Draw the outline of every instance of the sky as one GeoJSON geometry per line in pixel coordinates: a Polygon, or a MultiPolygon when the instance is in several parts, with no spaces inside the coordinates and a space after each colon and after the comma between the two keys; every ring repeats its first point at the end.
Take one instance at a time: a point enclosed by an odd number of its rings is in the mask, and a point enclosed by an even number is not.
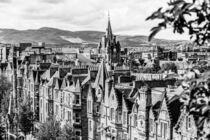
{"type": "MultiPolygon", "coordinates": [[[[105,31],[107,24],[108,14],[109,10],[112,27],[114,34],[129,35],[149,35],[150,29],[156,25],[158,21],[144,21],[153,11],[157,10],[160,6],[165,6],[168,0],[0,0],[0,28],[9,28],[22,30],[31,29],[37,29],[43,27],[50,27],[68,30],[72,31],[85,30],[90,30],[105,31]]],[[[158,38],[171,39],[189,39],[187,35],[173,34],[172,29],[162,30],[156,37],[158,38]]]]}

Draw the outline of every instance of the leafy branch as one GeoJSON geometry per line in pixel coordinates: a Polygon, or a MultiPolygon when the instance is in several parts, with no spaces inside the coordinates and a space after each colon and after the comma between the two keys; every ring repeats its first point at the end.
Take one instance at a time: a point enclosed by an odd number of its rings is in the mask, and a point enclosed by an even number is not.
{"type": "Polygon", "coordinates": [[[152,28],[148,39],[149,39],[150,42],[154,37],[160,30],[168,28],[170,26],[172,26],[174,34],[175,33],[184,34],[182,33],[187,32],[192,40],[199,45],[202,45],[207,42],[209,37],[210,37],[210,22],[209,24],[210,18],[210,2],[207,0],[202,0],[198,1],[194,0],[171,0],[168,4],[168,8],[164,10],[163,9],[162,7],[157,10],[158,11],[153,12],[150,16],[145,19],[148,20],[153,20],[158,19],[162,21],[160,22],[159,22],[157,26],[152,28]]]}

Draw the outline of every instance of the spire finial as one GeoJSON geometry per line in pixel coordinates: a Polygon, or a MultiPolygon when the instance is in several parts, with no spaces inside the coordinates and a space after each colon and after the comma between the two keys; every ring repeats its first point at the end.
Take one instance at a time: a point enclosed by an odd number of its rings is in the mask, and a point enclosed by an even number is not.
{"type": "Polygon", "coordinates": [[[108,19],[110,22],[110,13],[108,9],[108,19]]]}
{"type": "Polygon", "coordinates": [[[112,36],[112,32],[110,20],[110,14],[108,10],[108,25],[106,34],[107,38],[109,38],[111,41],[113,34],[112,36]]]}

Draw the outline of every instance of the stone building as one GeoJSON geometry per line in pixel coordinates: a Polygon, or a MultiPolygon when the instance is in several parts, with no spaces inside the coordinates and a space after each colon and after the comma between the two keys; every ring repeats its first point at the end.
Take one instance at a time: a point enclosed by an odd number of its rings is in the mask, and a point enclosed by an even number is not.
{"type": "Polygon", "coordinates": [[[120,57],[121,51],[121,47],[120,42],[116,40],[116,36],[112,33],[111,23],[109,18],[108,21],[108,25],[106,30],[106,34],[102,37],[101,42],[99,44],[98,49],[98,53],[101,54],[102,57],[105,58],[105,61],[110,64],[113,65],[119,63],[120,63],[121,59],[120,57]]]}

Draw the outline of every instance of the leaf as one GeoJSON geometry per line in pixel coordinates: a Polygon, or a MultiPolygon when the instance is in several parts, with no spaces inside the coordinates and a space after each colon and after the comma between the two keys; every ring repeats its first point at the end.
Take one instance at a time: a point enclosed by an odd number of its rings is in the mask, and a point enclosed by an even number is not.
{"type": "Polygon", "coordinates": [[[152,31],[152,32],[159,29],[161,27],[158,26],[156,27],[154,27],[149,30],[152,31]]]}
{"type": "Polygon", "coordinates": [[[154,37],[161,29],[161,27],[159,27],[154,30],[152,32],[149,36],[148,39],[148,41],[151,41],[154,37]]]}
{"type": "Polygon", "coordinates": [[[145,19],[147,20],[152,20],[158,17],[161,13],[162,7],[161,7],[150,16],[145,19]]]}
{"type": "Polygon", "coordinates": [[[198,25],[199,25],[203,22],[205,21],[205,17],[201,12],[197,14],[198,18],[198,25]]]}
{"type": "Polygon", "coordinates": [[[191,15],[189,11],[189,8],[194,5],[191,3],[186,3],[181,7],[183,8],[181,8],[184,13],[190,15],[191,15]]]}
{"type": "Polygon", "coordinates": [[[165,21],[160,23],[157,25],[165,28],[166,28],[166,22],[165,21]]]}
{"type": "Polygon", "coordinates": [[[168,4],[169,6],[174,5],[179,5],[183,3],[185,3],[185,1],[183,0],[176,0],[172,2],[169,2],[168,4]]]}

